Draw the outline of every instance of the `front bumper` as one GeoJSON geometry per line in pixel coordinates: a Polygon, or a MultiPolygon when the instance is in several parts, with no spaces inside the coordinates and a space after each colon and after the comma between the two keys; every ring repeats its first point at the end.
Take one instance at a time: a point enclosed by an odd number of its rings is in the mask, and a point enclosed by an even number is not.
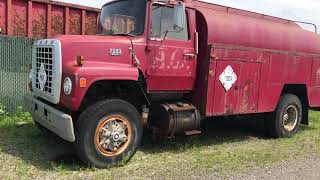
{"type": "Polygon", "coordinates": [[[72,118],[71,116],[52,107],[30,96],[26,96],[24,97],[25,105],[26,109],[29,111],[32,116],[34,120],[49,130],[53,132],[63,139],[70,142],[74,142],[75,140],[74,130],[72,118]]]}

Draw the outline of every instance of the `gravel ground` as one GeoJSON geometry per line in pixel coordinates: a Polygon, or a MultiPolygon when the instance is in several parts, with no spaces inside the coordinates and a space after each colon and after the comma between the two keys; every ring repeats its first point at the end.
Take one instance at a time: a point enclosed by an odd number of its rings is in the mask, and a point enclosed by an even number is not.
{"type": "Polygon", "coordinates": [[[300,158],[293,160],[285,162],[281,162],[273,166],[269,167],[261,168],[251,172],[232,177],[229,179],[233,179],[254,180],[258,179],[275,180],[273,179],[282,180],[319,180],[320,178],[320,157],[318,156],[310,156],[308,157],[300,158]]]}

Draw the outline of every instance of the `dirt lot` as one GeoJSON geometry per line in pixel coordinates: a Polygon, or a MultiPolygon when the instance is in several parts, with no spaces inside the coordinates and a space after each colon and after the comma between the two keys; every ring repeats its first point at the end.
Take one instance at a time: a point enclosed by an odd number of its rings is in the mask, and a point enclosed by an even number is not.
{"type": "Polygon", "coordinates": [[[294,159],[289,161],[285,161],[278,163],[274,164],[274,165],[256,169],[256,170],[232,177],[230,177],[230,179],[234,179],[253,180],[259,179],[274,180],[274,179],[281,180],[286,180],[290,179],[294,180],[297,179],[302,180],[300,179],[309,180],[318,180],[320,177],[320,157],[317,155],[308,155],[310,156],[294,159]]]}
{"type": "Polygon", "coordinates": [[[145,137],[139,150],[130,163],[109,169],[102,169],[88,168],[75,157],[72,145],[54,137],[45,137],[41,135],[32,122],[28,114],[20,112],[13,116],[0,116],[0,179],[58,179],[174,179],[256,179],[287,179],[303,179],[302,175],[308,174],[310,179],[318,177],[319,164],[320,150],[320,113],[310,112],[310,126],[301,128],[299,134],[292,138],[278,139],[269,139],[264,136],[262,121],[250,120],[209,120],[209,125],[204,134],[192,137],[180,137],[170,140],[159,142],[152,141],[150,137],[145,137]],[[28,123],[21,127],[17,127],[16,122],[24,121],[28,123]],[[298,173],[294,176],[286,176],[286,172],[298,173]]]}

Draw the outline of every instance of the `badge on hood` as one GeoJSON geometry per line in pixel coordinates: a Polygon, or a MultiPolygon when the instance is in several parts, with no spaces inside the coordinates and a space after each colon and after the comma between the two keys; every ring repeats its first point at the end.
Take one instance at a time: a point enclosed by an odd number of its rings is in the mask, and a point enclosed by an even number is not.
{"type": "Polygon", "coordinates": [[[109,54],[112,56],[121,56],[122,54],[122,49],[112,48],[109,49],[109,54]]]}

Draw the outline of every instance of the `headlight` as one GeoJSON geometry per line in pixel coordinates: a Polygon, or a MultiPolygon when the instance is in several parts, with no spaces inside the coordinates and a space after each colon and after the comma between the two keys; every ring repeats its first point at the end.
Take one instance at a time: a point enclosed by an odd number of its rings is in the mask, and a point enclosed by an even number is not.
{"type": "Polygon", "coordinates": [[[72,91],[72,82],[70,78],[68,77],[66,77],[64,81],[64,92],[65,94],[70,95],[72,91]]]}

